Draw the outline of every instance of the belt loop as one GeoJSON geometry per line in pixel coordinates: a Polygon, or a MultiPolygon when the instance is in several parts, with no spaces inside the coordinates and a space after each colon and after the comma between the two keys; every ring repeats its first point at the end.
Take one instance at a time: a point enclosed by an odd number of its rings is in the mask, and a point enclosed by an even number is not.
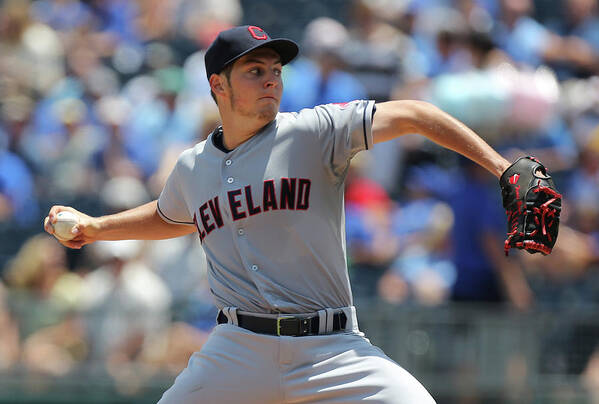
{"type": "Polygon", "coordinates": [[[237,315],[237,307],[225,307],[221,310],[225,315],[229,321],[229,324],[239,325],[237,315]]]}
{"type": "Polygon", "coordinates": [[[331,308],[327,308],[325,309],[326,313],[326,333],[331,333],[333,330],[334,323],[333,319],[335,311],[331,308]]]}
{"type": "Polygon", "coordinates": [[[320,310],[316,313],[318,313],[319,321],[319,325],[318,334],[324,334],[326,333],[327,319],[327,314],[326,310],[320,310]]]}
{"type": "Polygon", "coordinates": [[[354,332],[359,332],[359,330],[356,311],[355,306],[348,306],[350,307],[346,307],[342,308],[342,309],[346,315],[347,319],[345,330],[350,330],[354,332]]]}

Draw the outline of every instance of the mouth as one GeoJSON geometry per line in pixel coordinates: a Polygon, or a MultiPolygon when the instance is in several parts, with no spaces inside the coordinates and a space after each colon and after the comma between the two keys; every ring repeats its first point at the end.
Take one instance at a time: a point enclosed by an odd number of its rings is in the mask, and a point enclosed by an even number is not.
{"type": "Polygon", "coordinates": [[[258,98],[261,100],[267,100],[278,101],[278,99],[273,96],[265,96],[258,98]]]}

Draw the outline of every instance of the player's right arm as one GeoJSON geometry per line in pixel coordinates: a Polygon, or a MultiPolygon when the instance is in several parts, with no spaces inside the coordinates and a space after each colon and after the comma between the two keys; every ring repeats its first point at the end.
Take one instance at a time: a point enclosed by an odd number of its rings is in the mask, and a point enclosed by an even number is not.
{"type": "Polygon", "coordinates": [[[102,240],[128,240],[132,239],[143,240],[157,240],[177,237],[189,234],[196,231],[196,226],[188,224],[174,224],[168,223],[159,216],[157,208],[157,201],[153,201],[138,207],[115,214],[98,217],[93,217],[80,212],[71,207],[59,206],[53,206],[44,222],[44,228],[46,232],[53,234],[52,224],[56,222],[56,215],[61,211],[69,211],[77,215],[79,219],[79,223],[74,229],[75,238],[68,241],[59,241],[65,246],[78,249],[87,244],[102,240]]]}

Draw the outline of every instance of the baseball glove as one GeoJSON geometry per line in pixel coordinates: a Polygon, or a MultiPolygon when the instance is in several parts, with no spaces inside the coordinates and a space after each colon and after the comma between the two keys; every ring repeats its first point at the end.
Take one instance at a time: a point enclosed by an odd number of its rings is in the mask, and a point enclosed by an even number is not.
{"type": "Polygon", "coordinates": [[[502,193],[503,206],[506,210],[507,218],[507,238],[504,245],[506,256],[512,247],[523,249],[531,253],[550,254],[558,236],[559,221],[561,209],[561,195],[557,191],[553,181],[540,161],[533,157],[527,156],[518,159],[504,171],[499,180],[502,193]]]}

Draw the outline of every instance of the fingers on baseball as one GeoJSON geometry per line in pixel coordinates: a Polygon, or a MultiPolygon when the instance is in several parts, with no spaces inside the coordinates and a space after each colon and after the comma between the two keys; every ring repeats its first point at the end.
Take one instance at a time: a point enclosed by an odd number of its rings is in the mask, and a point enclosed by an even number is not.
{"type": "Polygon", "coordinates": [[[59,212],[65,209],[65,207],[64,206],[56,205],[54,207],[53,205],[49,212],[48,217],[50,221],[51,224],[55,223],[57,219],[56,216],[59,212]]]}
{"type": "Polygon", "coordinates": [[[50,220],[51,220],[49,216],[47,216],[44,220],[44,230],[48,233],[53,235],[54,233],[54,229],[52,225],[50,220]]]}
{"type": "Polygon", "coordinates": [[[54,205],[50,210],[48,215],[50,222],[50,223],[54,224],[57,220],[57,216],[59,212],[66,211],[76,214],[78,216],[80,216],[80,212],[71,207],[59,205],[54,205]]]}
{"type": "Polygon", "coordinates": [[[81,240],[71,239],[73,240],[65,241],[60,241],[60,243],[69,248],[74,249],[80,249],[86,244],[85,240],[81,240]]]}
{"type": "Polygon", "coordinates": [[[57,216],[59,212],[68,211],[78,215],[80,213],[72,208],[55,204],[50,210],[48,216],[44,220],[44,229],[48,234],[54,235],[61,244],[67,247],[75,249],[80,249],[84,245],[90,243],[84,239],[83,232],[83,224],[78,224],[72,228],[71,233],[76,236],[70,240],[62,240],[55,236],[54,226],[58,219],[57,216]]]}
{"type": "Polygon", "coordinates": [[[77,227],[80,230],[77,234],[73,239],[69,240],[62,240],[58,239],[59,242],[63,245],[69,248],[74,249],[79,249],[85,245],[90,243],[90,241],[84,237],[83,233],[81,229],[81,225],[78,225],[73,228],[74,231],[77,227]]]}

